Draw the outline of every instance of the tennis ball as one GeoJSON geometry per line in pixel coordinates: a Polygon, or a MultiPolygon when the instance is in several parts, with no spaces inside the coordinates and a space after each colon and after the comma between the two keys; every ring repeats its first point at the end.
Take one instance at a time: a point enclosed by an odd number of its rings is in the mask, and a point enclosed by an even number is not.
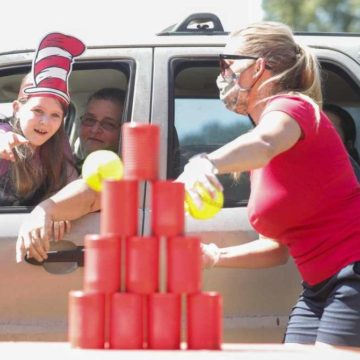
{"type": "Polygon", "coordinates": [[[185,209],[193,218],[198,219],[202,219],[202,220],[211,218],[219,212],[223,206],[224,200],[223,193],[220,191],[216,191],[216,195],[213,199],[209,193],[202,185],[198,184],[196,186],[199,192],[203,204],[202,208],[197,207],[190,196],[186,191],[185,196],[185,209]]]}
{"type": "Polygon", "coordinates": [[[83,164],[82,169],[82,176],[88,186],[92,189],[99,192],[102,190],[102,185],[103,181],[107,179],[120,180],[123,176],[124,169],[123,168],[123,164],[119,156],[115,153],[111,151],[107,150],[98,150],[89,154],[86,158],[83,164]]]}

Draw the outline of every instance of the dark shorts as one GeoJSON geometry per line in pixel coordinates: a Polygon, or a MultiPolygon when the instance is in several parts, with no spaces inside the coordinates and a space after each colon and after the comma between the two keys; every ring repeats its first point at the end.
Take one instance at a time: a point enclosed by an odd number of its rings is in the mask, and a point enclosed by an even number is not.
{"type": "Polygon", "coordinates": [[[345,267],[332,277],[312,287],[303,281],[303,291],[299,298],[297,303],[292,310],[284,339],[284,343],[313,344],[317,341],[337,346],[355,346],[360,347],[360,260],[345,267]]]}

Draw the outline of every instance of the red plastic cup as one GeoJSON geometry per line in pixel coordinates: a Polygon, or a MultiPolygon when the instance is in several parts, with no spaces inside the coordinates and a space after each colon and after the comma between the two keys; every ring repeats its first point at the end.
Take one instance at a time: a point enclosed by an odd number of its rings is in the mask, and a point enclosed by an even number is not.
{"type": "Polygon", "coordinates": [[[180,235],[184,233],[184,196],[185,198],[184,184],[171,181],[157,181],[152,184],[152,230],[155,235],[160,236],[165,236],[167,237],[180,235]]]}
{"type": "Polygon", "coordinates": [[[194,349],[192,350],[200,349],[217,350],[221,349],[222,337],[222,297],[217,293],[212,292],[208,293],[204,293],[192,294],[187,297],[187,339],[188,349],[194,349]]]}
{"type": "Polygon", "coordinates": [[[161,293],[157,293],[155,294],[149,295],[148,312],[148,348],[153,349],[180,349],[181,333],[181,296],[177,294],[161,293]]]}
{"type": "Polygon", "coordinates": [[[85,236],[84,274],[84,280],[83,287],[86,292],[92,292],[111,293],[119,291],[121,279],[121,240],[120,236],[112,234],[102,235],[93,234],[85,236]]]}
{"type": "Polygon", "coordinates": [[[75,348],[92,349],[103,349],[105,342],[105,295],[100,293],[85,293],[82,291],[69,291],[69,298],[68,329],[68,337],[71,347],[75,348]]]}
{"type": "Polygon", "coordinates": [[[168,238],[167,247],[167,291],[174,293],[184,293],[188,294],[200,292],[202,283],[202,269],[201,258],[200,239],[196,237],[186,236],[178,236],[176,237],[168,238]]]}
{"type": "Polygon", "coordinates": [[[124,164],[124,179],[139,180],[157,180],[159,177],[159,147],[160,129],[158,125],[139,123],[126,123],[122,125],[122,157],[124,164]]]}
{"type": "Polygon", "coordinates": [[[103,186],[101,198],[100,234],[106,234],[111,233],[123,236],[134,236],[137,234],[138,226],[138,182],[131,180],[105,180],[103,186]]]}
{"type": "Polygon", "coordinates": [[[126,239],[126,272],[125,276],[126,280],[126,291],[141,294],[150,294],[158,291],[159,283],[159,239],[156,237],[130,237],[126,239]]]}
{"type": "Polygon", "coordinates": [[[112,349],[142,349],[144,345],[144,323],[143,300],[143,296],[137,294],[125,293],[116,293],[112,295],[110,325],[110,334],[109,347],[112,349]]]}

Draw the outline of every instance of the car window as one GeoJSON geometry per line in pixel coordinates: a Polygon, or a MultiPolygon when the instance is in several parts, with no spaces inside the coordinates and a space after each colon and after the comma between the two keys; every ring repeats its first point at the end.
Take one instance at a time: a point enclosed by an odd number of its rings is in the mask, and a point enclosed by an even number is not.
{"type": "MultiPolygon", "coordinates": [[[[217,149],[226,143],[247,132],[253,127],[249,117],[236,114],[226,109],[219,98],[215,80],[219,72],[217,62],[201,61],[199,62],[179,63],[174,68],[174,95],[173,102],[174,126],[177,138],[177,156],[175,160],[178,174],[182,171],[189,158],[196,154],[204,152],[208,153],[217,149]]],[[[232,175],[221,175],[219,178],[224,187],[225,207],[246,205],[249,197],[249,174],[244,171],[236,181],[232,175]]]]}
{"type": "MultiPolygon", "coordinates": [[[[68,135],[73,154],[78,157],[79,151],[79,129],[80,117],[84,112],[88,97],[101,88],[118,88],[124,91],[128,98],[129,93],[130,75],[135,67],[134,61],[130,60],[117,61],[109,63],[105,62],[98,63],[94,62],[86,62],[74,65],[73,71],[69,80],[69,89],[71,101],[67,115],[64,122],[65,130],[68,135]]],[[[7,118],[12,116],[12,102],[17,98],[18,92],[22,78],[30,71],[30,66],[11,70],[11,72],[0,72],[0,118],[7,118]]],[[[31,207],[7,206],[0,206],[0,212],[28,212],[31,207]]],[[[123,114],[123,121],[131,117],[131,106],[127,105],[128,100],[126,98],[123,114]]]]}
{"type": "MultiPolygon", "coordinates": [[[[105,87],[112,88],[118,88],[127,93],[130,74],[129,64],[123,63],[118,63],[111,67],[102,65],[101,66],[94,64],[88,64],[85,68],[81,68],[73,71],[70,80],[71,98],[74,110],[73,118],[67,120],[71,124],[66,124],[71,146],[75,154],[78,155],[79,149],[79,132],[80,118],[85,110],[87,101],[90,96],[98,90],[105,87]]],[[[124,107],[123,119],[128,118],[129,115],[124,107]]]]}
{"type": "MultiPolygon", "coordinates": [[[[212,152],[224,144],[249,131],[252,127],[251,122],[247,116],[241,116],[227,110],[219,99],[216,84],[216,78],[219,72],[217,62],[202,59],[190,61],[175,59],[171,64],[170,97],[169,107],[170,111],[170,124],[173,118],[173,126],[169,126],[169,144],[168,177],[175,177],[179,175],[190,157],[201,152],[212,152]]],[[[343,66],[332,62],[322,61],[322,74],[324,102],[337,104],[350,112],[354,118],[357,130],[356,139],[356,146],[359,150],[360,140],[360,99],[359,86],[343,66]]],[[[234,180],[233,175],[221,175],[220,180],[224,187],[225,207],[246,206],[248,201],[250,188],[249,183],[249,173],[243,172],[238,180],[234,180]]]]}
{"type": "Polygon", "coordinates": [[[356,130],[356,135],[355,146],[358,152],[360,148],[360,84],[356,82],[356,78],[341,65],[325,61],[322,64],[322,80],[323,100],[324,104],[334,104],[341,107],[350,113],[354,121],[356,130]]]}

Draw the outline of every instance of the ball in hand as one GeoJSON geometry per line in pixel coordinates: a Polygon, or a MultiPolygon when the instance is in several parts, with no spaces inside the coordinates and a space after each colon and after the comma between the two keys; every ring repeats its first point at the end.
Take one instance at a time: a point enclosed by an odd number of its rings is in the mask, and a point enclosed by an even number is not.
{"type": "Polygon", "coordinates": [[[107,150],[98,150],[89,154],[86,158],[83,164],[82,169],[82,176],[88,186],[92,189],[99,192],[102,190],[102,185],[104,180],[120,180],[123,176],[124,171],[123,164],[119,156],[115,153],[111,151],[107,150]]]}
{"type": "Polygon", "coordinates": [[[223,207],[224,199],[223,193],[220,191],[216,191],[216,195],[214,199],[210,194],[202,185],[198,184],[196,186],[202,201],[202,207],[200,208],[196,205],[190,196],[186,191],[185,196],[185,209],[189,215],[196,219],[201,219],[203,220],[208,219],[216,215],[221,209],[223,207]]]}

